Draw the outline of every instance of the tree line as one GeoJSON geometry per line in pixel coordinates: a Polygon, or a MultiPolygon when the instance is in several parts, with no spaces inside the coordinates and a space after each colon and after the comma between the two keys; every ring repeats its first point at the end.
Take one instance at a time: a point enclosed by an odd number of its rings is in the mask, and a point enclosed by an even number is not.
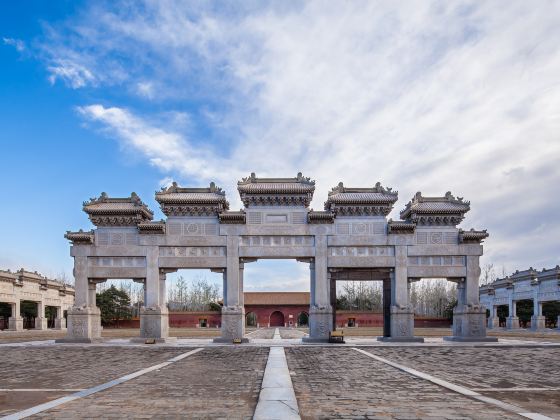
{"type": "MultiPolygon", "coordinates": [[[[410,303],[413,307],[416,315],[420,316],[446,318],[452,318],[452,309],[456,306],[457,300],[457,292],[455,284],[444,279],[426,279],[421,281],[412,283],[410,287],[410,303]]],[[[342,310],[347,310],[381,312],[383,311],[383,290],[381,282],[349,281],[342,282],[337,291],[336,308],[342,310]]]]}

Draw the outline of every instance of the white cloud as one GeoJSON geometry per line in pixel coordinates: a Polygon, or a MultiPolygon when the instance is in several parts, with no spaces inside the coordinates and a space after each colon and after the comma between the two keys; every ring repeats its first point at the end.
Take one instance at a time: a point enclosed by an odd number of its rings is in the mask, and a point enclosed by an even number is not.
{"type": "Polygon", "coordinates": [[[74,89],[82,88],[89,84],[94,84],[95,80],[96,80],[92,72],[80,64],[74,63],[68,60],[61,60],[55,65],[50,66],[46,69],[50,72],[49,80],[52,85],[59,79],[63,80],[66,84],[74,89]]]}
{"type": "Polygon", "coordinates": [[[115,73],[120,83],[140,89],[141,83],[157,83],[158,89],[150,98],[174,104],[182,100],[192,101],[197,117],[218,144],[207,144],[204,137],[187,133],[179,126],[160,123],[155,116],[122,108],[93,105],[79,108],[83,115],[102,124],[129,147],[144,154],[162,172],[200,185],[213,179],[225,186],[233,207],[238,203],[234,181],[254,170],[259,176],[292,176],[300,170],[318,180],[314,208],[321,207],[328,189],[342,180],[346,185],[367,186],[379,181],[400,191],[399,210],[418,189],[431,196],[448,190],[473,201],[465,225],[489,229],[492,235],[485,250],[496,263],[520,269],[538,259],[545,265],[556,265],[559,257],[550,235],[532,231],[537,226],[547,226],[548,233],[559,229],[554,209],[560,207],[560,198],[555,193],[559,181],[560,133],[560,44],[560,3],[552,2],[537,8],[525,1],[469,3],[418,2],[413,6],[396,2],[304,3],[300,6],[257,8],[227,15],[209,7],[195,11],[191,5],[180,2],[150,3],[122,16],[116,11],[96,9],[79,26],[55,60],[70,55],[91,66],[92,81],[83,76],[85,83],[114,84],[115,73]],[[527,237],[539,241],[540,254],[526,253],[527,237]]]}
{"type": "Polygon", "coordinates": [[[12,38],[10,38],[2,37],[3,41],[5,45],[8,45],[13,47],[19,52],[23,52],[26,48],[25,42],[21,40],[12,38]]]}
{"type": "Polygon", "coordinates": [[[149,99],[153,98],[154,92],[154,88],[152,83],[150,82],[138,82],[137,85],[137,91],[138,95],[145,97],[149,99]]]}

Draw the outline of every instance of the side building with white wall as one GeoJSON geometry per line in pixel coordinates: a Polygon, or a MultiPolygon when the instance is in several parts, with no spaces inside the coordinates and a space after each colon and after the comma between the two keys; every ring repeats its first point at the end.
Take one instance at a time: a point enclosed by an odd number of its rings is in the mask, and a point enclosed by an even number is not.
{"type": "Polygon", "coordinates": [[[48,320],[45,312],[47,307],[51,307],[55,309],[54,325],[51,326],[57,329],[66,329],[66,320],[63,313],[74,305],[74,288],[56,280],[49,279],[36,272],[25,271],[23,268],[15,272],[0,270],[0,304],[9,305],[12,312],[8,320],[8,330],[22,331],[24,327],[24,320],[21,314],[21,302],[31,302],[36,304],[37,312],[32,328],[43,330],[48,329],[48,320]]]}

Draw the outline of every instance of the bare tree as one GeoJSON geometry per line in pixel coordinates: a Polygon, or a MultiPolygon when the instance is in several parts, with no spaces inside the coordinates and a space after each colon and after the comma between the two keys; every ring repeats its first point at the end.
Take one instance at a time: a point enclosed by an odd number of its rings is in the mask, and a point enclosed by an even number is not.
{"type": "Polygon", "coordinates": [[[182,276],[179,276],[175,284],[170,287],[168,293],[169,308],[172,310],[180,310],[193,311],[208,310],[212,303],[217,304],[220,297],[220,290],[217,285],[211,284],[204,276],[198,275],[191,282],[187,282],[182,276]]]}
{"type": "Polygon", "coordinates": [[[482,274],[480,278],[480,285],[486,285],[491,283],[495,281],[497,277],[496,275],[495,268],[493,263],[486,263],[482,270],[482,274]]]}

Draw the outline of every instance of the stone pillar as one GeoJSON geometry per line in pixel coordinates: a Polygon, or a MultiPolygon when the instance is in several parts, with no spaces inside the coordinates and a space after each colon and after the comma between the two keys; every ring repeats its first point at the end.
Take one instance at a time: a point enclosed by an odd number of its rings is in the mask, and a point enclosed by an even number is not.
{"type": "Polygon", "coordinates": [[[557,320],[557,329],[560,330],[560,315],[558,315],[557,320]]]}
{"type": "Polygon", "coordinates": [[[534,312],[531,318],[531,330],[538,330],[545,329],[545,318],[542,313],[542,302],[539,302],[538,298],[539,288],[539,280],[535,277],[532,282],[533,294],[533,304],[534,312]]]}
{"type": "Polygon", "coordinates": [[[238,235],[227,236],[226,267],[224,271],[225,284],[224,291],[224,306],[222,307],[221,326],[221,337],[213,340],[216,342],[231,342],[234,340],[249,341],[244,338],[245,330],[245,310],[241,300],[240,301],[243,292],[242,277],[242,263],[240,264],[238,244],[238,235]]]}
{"type": "MultiPolygon", "coordinates": [[[[147,249],[146,260],[145,296],[146,298],[145,304],[140,311],[140,335],[142,342],[146,339],[154,339],[158,342],[163,342],[167,341],[169,332],[168,315],[168,310],[165,304],[162,304],[166,297],[161,295],[162,287],[161,283],[165,281],[165,273],[159,269],[159,250],[157,246],[151,246],[147,249]]],[[[162,289],[165,290],[165,283],[162,289]]],[[[138,341],[136,338],[132,341],[138,341]]]]}
{"type": "Polygon", "coordinates": [[[533,301],[534,307],[534,313],[532,317],[531,318],[531,328],[532,330],[536,330],[545,329],[545,318],[542,314],[542,302],[538,301],[537,297],[535,297],[533,301]]]}
{"type": "Polygon", "coordinates": [[[88,343],[100,341],[101,337],[101,322],[100,311],[96,304],[96,296],[95,298],[96,284],[94,281],[90,282],[88,276],[87,257],[83,256],[74,256],[75,297],[74,306],[68,309],[67,332],[66,338],[57,340],[57,342],[75,342],[88,343]]]}
{"type": "Polygon", "coordinates": [[[65,330],[66,328],[66,320],[63,315],[63,311],[62,307],[56,307],[56,315],[54,329],[61,330],[65,330]]]}
{"type": "Polygon", "coordinates": [[[513,295],[511,295],[509,303],[508,316],[506,320],[506,328],[509,329],[519,329],[519,318],[517,317],[516,310],[516,302],[517,301],[513,300],[513,295]]]}
{"type": "Polygon", "coordinates": [[[35,329],[40,330],[46,330],[47,328],[47,321],[48,321],[45,314],[45,305],[44,301],[40,301],[38,302],[37,303],[37,316],[35,319],[35,329]]]}
{"type": "Polygon", "coordinates": [[[409,296],[410,286],[407,267],[408,261],[408,255],[407,246],[399,245],[395,245],[395,268],[390,270],[390,289],[391,293],[390,310],[390,340],[385,339],[384,341],[415,342],[424,342],[423,338],[418,337],[414,337],[414,309],[410,303],[409,296]]]}
{"type": "Polygon", "coordinates": [[[316,305],[315,300],[315,261],[316,260],[312,259],[309,261],[310,277],[310,307],[312,307],[316,305]]]}
{"type": "Polygon", "coordinates": [[[14,331],[23,331],[23,319],[20,313],[20,301],[19,299],[11,304],[11,316],[9,319],[9,330],[14,331]]]}
{"type": "Polygon", "coordinates": [[[446,340],[459,341],[497,341],[496,337],[486,337],[486,308],[480,304],[479,297],[479,279],[481,271],[479,264],[479,256],[469,255],[465,256],[466,262],[466,278],[460,280],[458,286],[458,303],[453,312],[453,337],[445,337],[446,340]]]}
{"type": "Polygon", "coordinates": [[[238,293],[239,291],[239,296],[238,301],[240,306],[244,308],[244,266],[245,264],[242,259],[239,264],[239,288],[238,293]]]}
{"type": "Polygon", "coordinates": [[[331,283],[331,277],[327,267],[327,235],[315,235],[315,257],[313,270],[310,269],[310,276],[311,288],[314,296],[312,305],[310,306],[309,317],[309,336],[305,341],[317,342],[328,341],[329,337],[329,333],[333,330],[333,312],[330,295],[331,283]]]}
{"type": "Polygon", "coordinates": [[[499,328],[499,319],[497,315],[497,306],[493,304],[492,303],[490,310],[490,316],[488,319],[488,328],[492,329],[499,328]]]}

